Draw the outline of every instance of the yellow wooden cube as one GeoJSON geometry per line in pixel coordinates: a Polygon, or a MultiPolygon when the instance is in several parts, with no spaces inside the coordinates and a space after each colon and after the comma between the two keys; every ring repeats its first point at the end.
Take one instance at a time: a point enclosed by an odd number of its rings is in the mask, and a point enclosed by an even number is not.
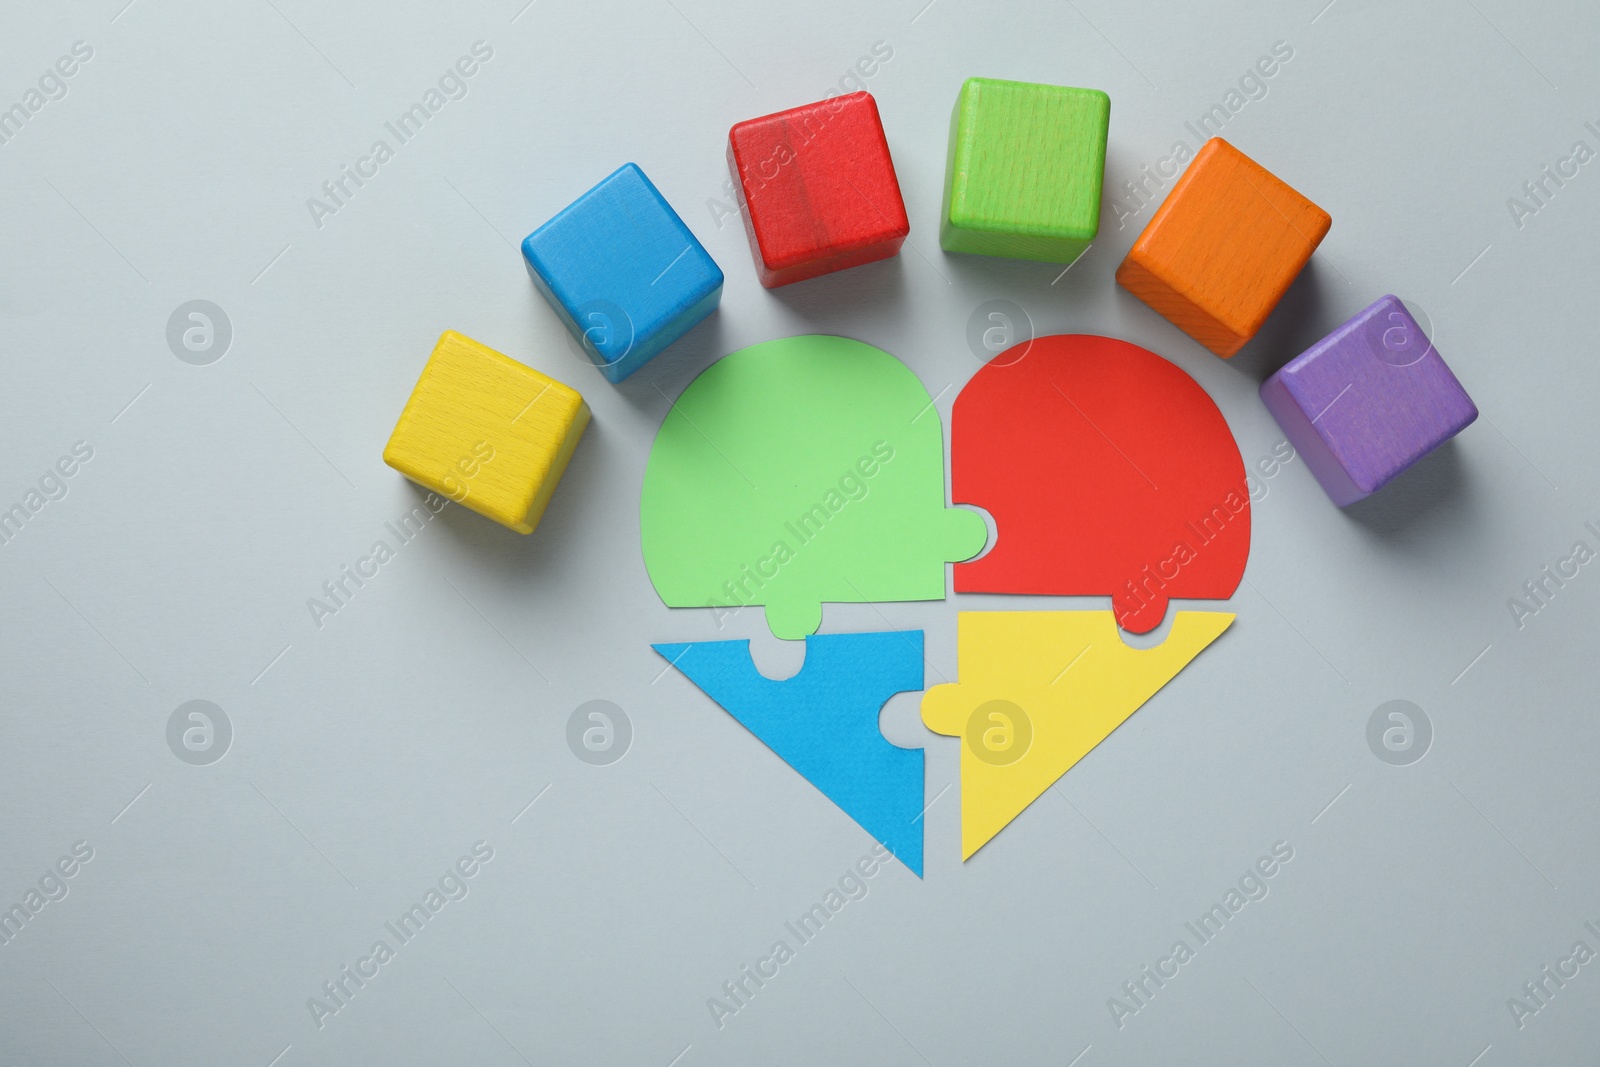
{"type": "Polygon", "coordinates": [[[455,331],[446,331],[440,338],[411,395],[383,452],[384,462],[417,483],[525,535],[534,530],[590,418],[590,410],[578,391],[455,331]]]}

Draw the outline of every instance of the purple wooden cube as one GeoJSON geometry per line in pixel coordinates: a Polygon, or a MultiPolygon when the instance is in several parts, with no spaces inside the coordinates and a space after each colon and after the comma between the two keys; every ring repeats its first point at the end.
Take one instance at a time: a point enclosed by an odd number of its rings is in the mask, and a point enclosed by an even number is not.
{"type": "Polygon", "coordinates": [[[1342,508],[1373,493],[1477,418],[1478,409],[1399,299],[1387,294],[1275,373],[1259,388],[1262,400],[1333,501],[1342,508]]]}

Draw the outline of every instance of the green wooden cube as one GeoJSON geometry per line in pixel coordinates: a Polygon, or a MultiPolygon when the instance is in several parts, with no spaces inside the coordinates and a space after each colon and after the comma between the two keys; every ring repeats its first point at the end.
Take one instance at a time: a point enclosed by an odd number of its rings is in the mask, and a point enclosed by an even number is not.
{"type": "Polygon", "coordinates": [[[1065,263],[1072,262],[1094,239],[1098,230],[1110,104],[1107,94],[1097,90],[973,77],[963,82],[953,114],[940,228],[940,244],[946,251],[1065,263]]]}

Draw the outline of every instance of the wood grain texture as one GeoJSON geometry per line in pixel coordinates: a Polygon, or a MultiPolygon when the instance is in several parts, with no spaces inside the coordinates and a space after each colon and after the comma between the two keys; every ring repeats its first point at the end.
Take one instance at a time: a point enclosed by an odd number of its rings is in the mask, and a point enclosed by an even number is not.
{"type": "Polygon", "coordinates": [[[1094,239],[1098,231],[1110,105],[1109,96],[1098,90],[970,77],[963,85],[953,112],[940,231],[940,245],[947,251],[1066,263],[1073,261],[1094,239]]]}
{"type": "Polygon", "coordinates": [[[1386,294],[1270,377],[1260,388],[1261,398],[1333,501],[1342,507],[1372,494],[1476,419],[1478,409],[1398,297],[1386,294]]]}
{"type": "Polygon", "coordinates": [[[431,354],[384,450],[383,461],[413,481],[520,533],[533,532],[590,418],[589,408],[579,393],[552,378],[454,331],[446,331],[431,354]]]}
{"type": "Polygon", "coordinates": [[[1229,358],[1254,337],[1329,230],[1331,216],[1220,137],[1206,141],[1134,245],[1117,271],[1116,281],[1217,355],[1229,358]]]}
{"type": "Polygon", "coordinates": [[[617,383],[634,372],[718,307],[724,278],[721,270],[638,165],[627,162],[525,238],[522,249],[527,268],[537,288],[608,380],[617,383]]]}
{"type": "Polygon", "coordinates": [[[894,256],[909,233],[909,222],[876,104],[870,93],[856,92],[739,123],[730,129],[727,154],[761,285],[771,288],[894,256]]]}

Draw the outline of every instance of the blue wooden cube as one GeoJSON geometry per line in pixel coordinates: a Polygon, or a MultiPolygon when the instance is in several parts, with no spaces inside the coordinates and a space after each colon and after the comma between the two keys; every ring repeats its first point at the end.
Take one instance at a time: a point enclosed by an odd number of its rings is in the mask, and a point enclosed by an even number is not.
{"type": "Polygon", "coordinates": [[[717,307],[724,279],[720,269],[636,163],[626,163],[529,235],[521,247],[533,282],[607,379],[614,383],[626,378],[717,307]]]}
{"type": "Polygon", "coordinates": [[[1400,300],[1387,294],[1276,372],[1260,387],[1261,398],[1334,503],[1342,507],[1372,494],[1476,419],[1479,410],[1400,300]]]}

